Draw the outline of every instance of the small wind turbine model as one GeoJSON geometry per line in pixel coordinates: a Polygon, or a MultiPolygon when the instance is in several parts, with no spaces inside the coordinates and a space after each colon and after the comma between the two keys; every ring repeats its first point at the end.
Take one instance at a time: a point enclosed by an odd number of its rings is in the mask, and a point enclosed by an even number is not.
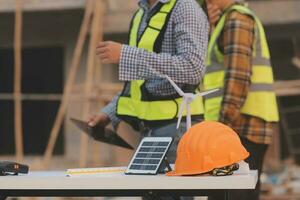
{"type": "Polygon", "coordinates": [[[191,93],[184,93],[175,83],[169,76],[165,75],[163,75],[171,84],[177,92],[179,95],[183,97],[183,100],[180,106],[179,114],[178,115],[177,128],[178,130],[181,121],[184,108],[186,108],[187,112],[186,116],[187,130],[191,127],[191,116],[190,105],[196,97],[200,96],[204,96],[211,93],[215,92],[220,89],[215,89],[200,93],[195,93],[197,94],[191,93]]]}

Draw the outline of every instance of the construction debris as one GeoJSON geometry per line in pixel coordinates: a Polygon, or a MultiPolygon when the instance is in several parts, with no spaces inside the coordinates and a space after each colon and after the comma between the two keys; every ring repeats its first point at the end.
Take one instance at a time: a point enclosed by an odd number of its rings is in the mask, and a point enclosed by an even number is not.
{"type": "Polygon", "coordinates": [[[278,197],[280,196],[291,195],[300,195],[300,166],[288,161],[281,165],[275,169],[270,170],[266,170],[266,172],[262,174],[261,180],[262,188],[262,193],[266,196],[273,196],[273,195],[278,197]]]}

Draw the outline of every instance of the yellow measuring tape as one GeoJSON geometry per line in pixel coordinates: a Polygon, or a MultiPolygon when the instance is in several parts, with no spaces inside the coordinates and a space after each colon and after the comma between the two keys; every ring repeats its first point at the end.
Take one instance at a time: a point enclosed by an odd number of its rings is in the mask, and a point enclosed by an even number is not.
{"type": "Polygon", "coordinates": [[[104,173],[102,174],[110,173],[125,172],[125,171],[127,167],[105,167],[101,168],[84,168],[72,169],[68,169],[66,173],[68,174],[66,175],[72,175],[89,174],[99,174],[104,173]]]}

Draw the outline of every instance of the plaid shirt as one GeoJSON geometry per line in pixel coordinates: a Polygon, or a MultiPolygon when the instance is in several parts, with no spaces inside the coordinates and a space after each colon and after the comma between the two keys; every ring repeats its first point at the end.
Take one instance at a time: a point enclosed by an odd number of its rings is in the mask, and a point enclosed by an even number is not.
{"type": "Polygon", "coordinates": [[[234,11],[229,14],[226,20],[223,32],[218,42],[219,47],[224,54],[224,65],[226,70],[223,101],[219,121],[231,126],[242,137],[244,137],[253,142],[257,143],[266,144],[270,144],[273,131],[273,123],[267,122],[259,118],[247,115],[241,114],[240,111],[245,101],[251,84],[252,64],[252,56],[255,26],[255,21],[250,17],[234,11]]]}
{"type": "MultiPolygon", "coordinates": [[[[139,80],[147,80],[146,87],[149,93],[155,96],[168,96],[177,93],[167,80],[159,77],[155,74],[166,74],[181,86],[184,84],[198,84],[202,78],[204,71],[204,67],[208,38],[209,27],[206,15],[195,0],[178,0],[171,14],[162,43],[162,48],[161,53],[152,53],[140,48],[124,45],[122,47],[119,69],[119,79],[123,81],[139,80]]],[[[139,38],[146,27],[148,21],[159,8],[158,3],[166,3],[170,0],[158,0],[156,4],[150,8],[146,0],[140,0],[139,5],[144,11],[144,13],[139,30],[139,38]]],[[[112,121],[113,125],[117,125],[120,121],[116,116],[116,110],[118,95],[101,111],[108,115],[112,121]]]]}

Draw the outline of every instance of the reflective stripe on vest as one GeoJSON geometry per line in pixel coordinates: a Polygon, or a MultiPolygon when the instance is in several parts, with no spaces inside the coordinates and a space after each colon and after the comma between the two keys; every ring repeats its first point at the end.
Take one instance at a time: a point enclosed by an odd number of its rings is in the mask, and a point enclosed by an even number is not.
{"type": "MultiPolygon", "coordinates": [[[[181,97],[175,99],[171,97],[165,100],[144,100],[142,91],[145,80],[136,80],[130,82],[130,90],[127,95],[123,93],[119,98],[117,106],[117,115],[121,118],[126,120],[126,118],[134,118],[139,120],[150,121],[158,121],[169,120],[177,118],[178,112],[178,107],[182,101],[181,97]]],[[[138,42],[138,32],[139,28],[143,15],[143,9],[139,9],[135,15],[133,19],[131,28],[130,32],[129,45],[132,46],[137,46],[138,48],[142,48],[150,52],[158,52],[157,47],[161,48],[161,44],[156,44],[161,33],[164,28],[165,30],[170,14],[176,3],[176,0],[171,0],[167,3],[163,4],[159,11],[155,14],[150,19],[147,27],[138,42]]],[[[191,104],[191,114],[195,116],[203,114],[202,98],[196,98],[191,104]]]]}
{"type": "Polygon", "coordinates": [[[225,12],[219,21],[210,39],[208,47],[208,54],[206,62],[207,67],[205,76],[204,77],[204,86],[205,90],[209,90],[217,88],[221,89],[217,92],[206,96],[204,101],[205,109],[205,120],[218,120],[224,93],[224,83],[225,69],[223,64],[224,60],[224,56],[218,48],[217,41],[224,27],[226,18],[231,11],[236,11],[251,16],[255,21],[256,26],[255,29],[255,39],[253,49],[254,49],[252,63],[251,85],[244,104],[241,109],[241,113],[257,117],[270,122],[279,120],[276,98],[272,85],[273,85],[273,73],[270,61],[270,56],[267,41],[263,27],[259,19],[246,7],[239,5],[234,5],[225,12]]]}

